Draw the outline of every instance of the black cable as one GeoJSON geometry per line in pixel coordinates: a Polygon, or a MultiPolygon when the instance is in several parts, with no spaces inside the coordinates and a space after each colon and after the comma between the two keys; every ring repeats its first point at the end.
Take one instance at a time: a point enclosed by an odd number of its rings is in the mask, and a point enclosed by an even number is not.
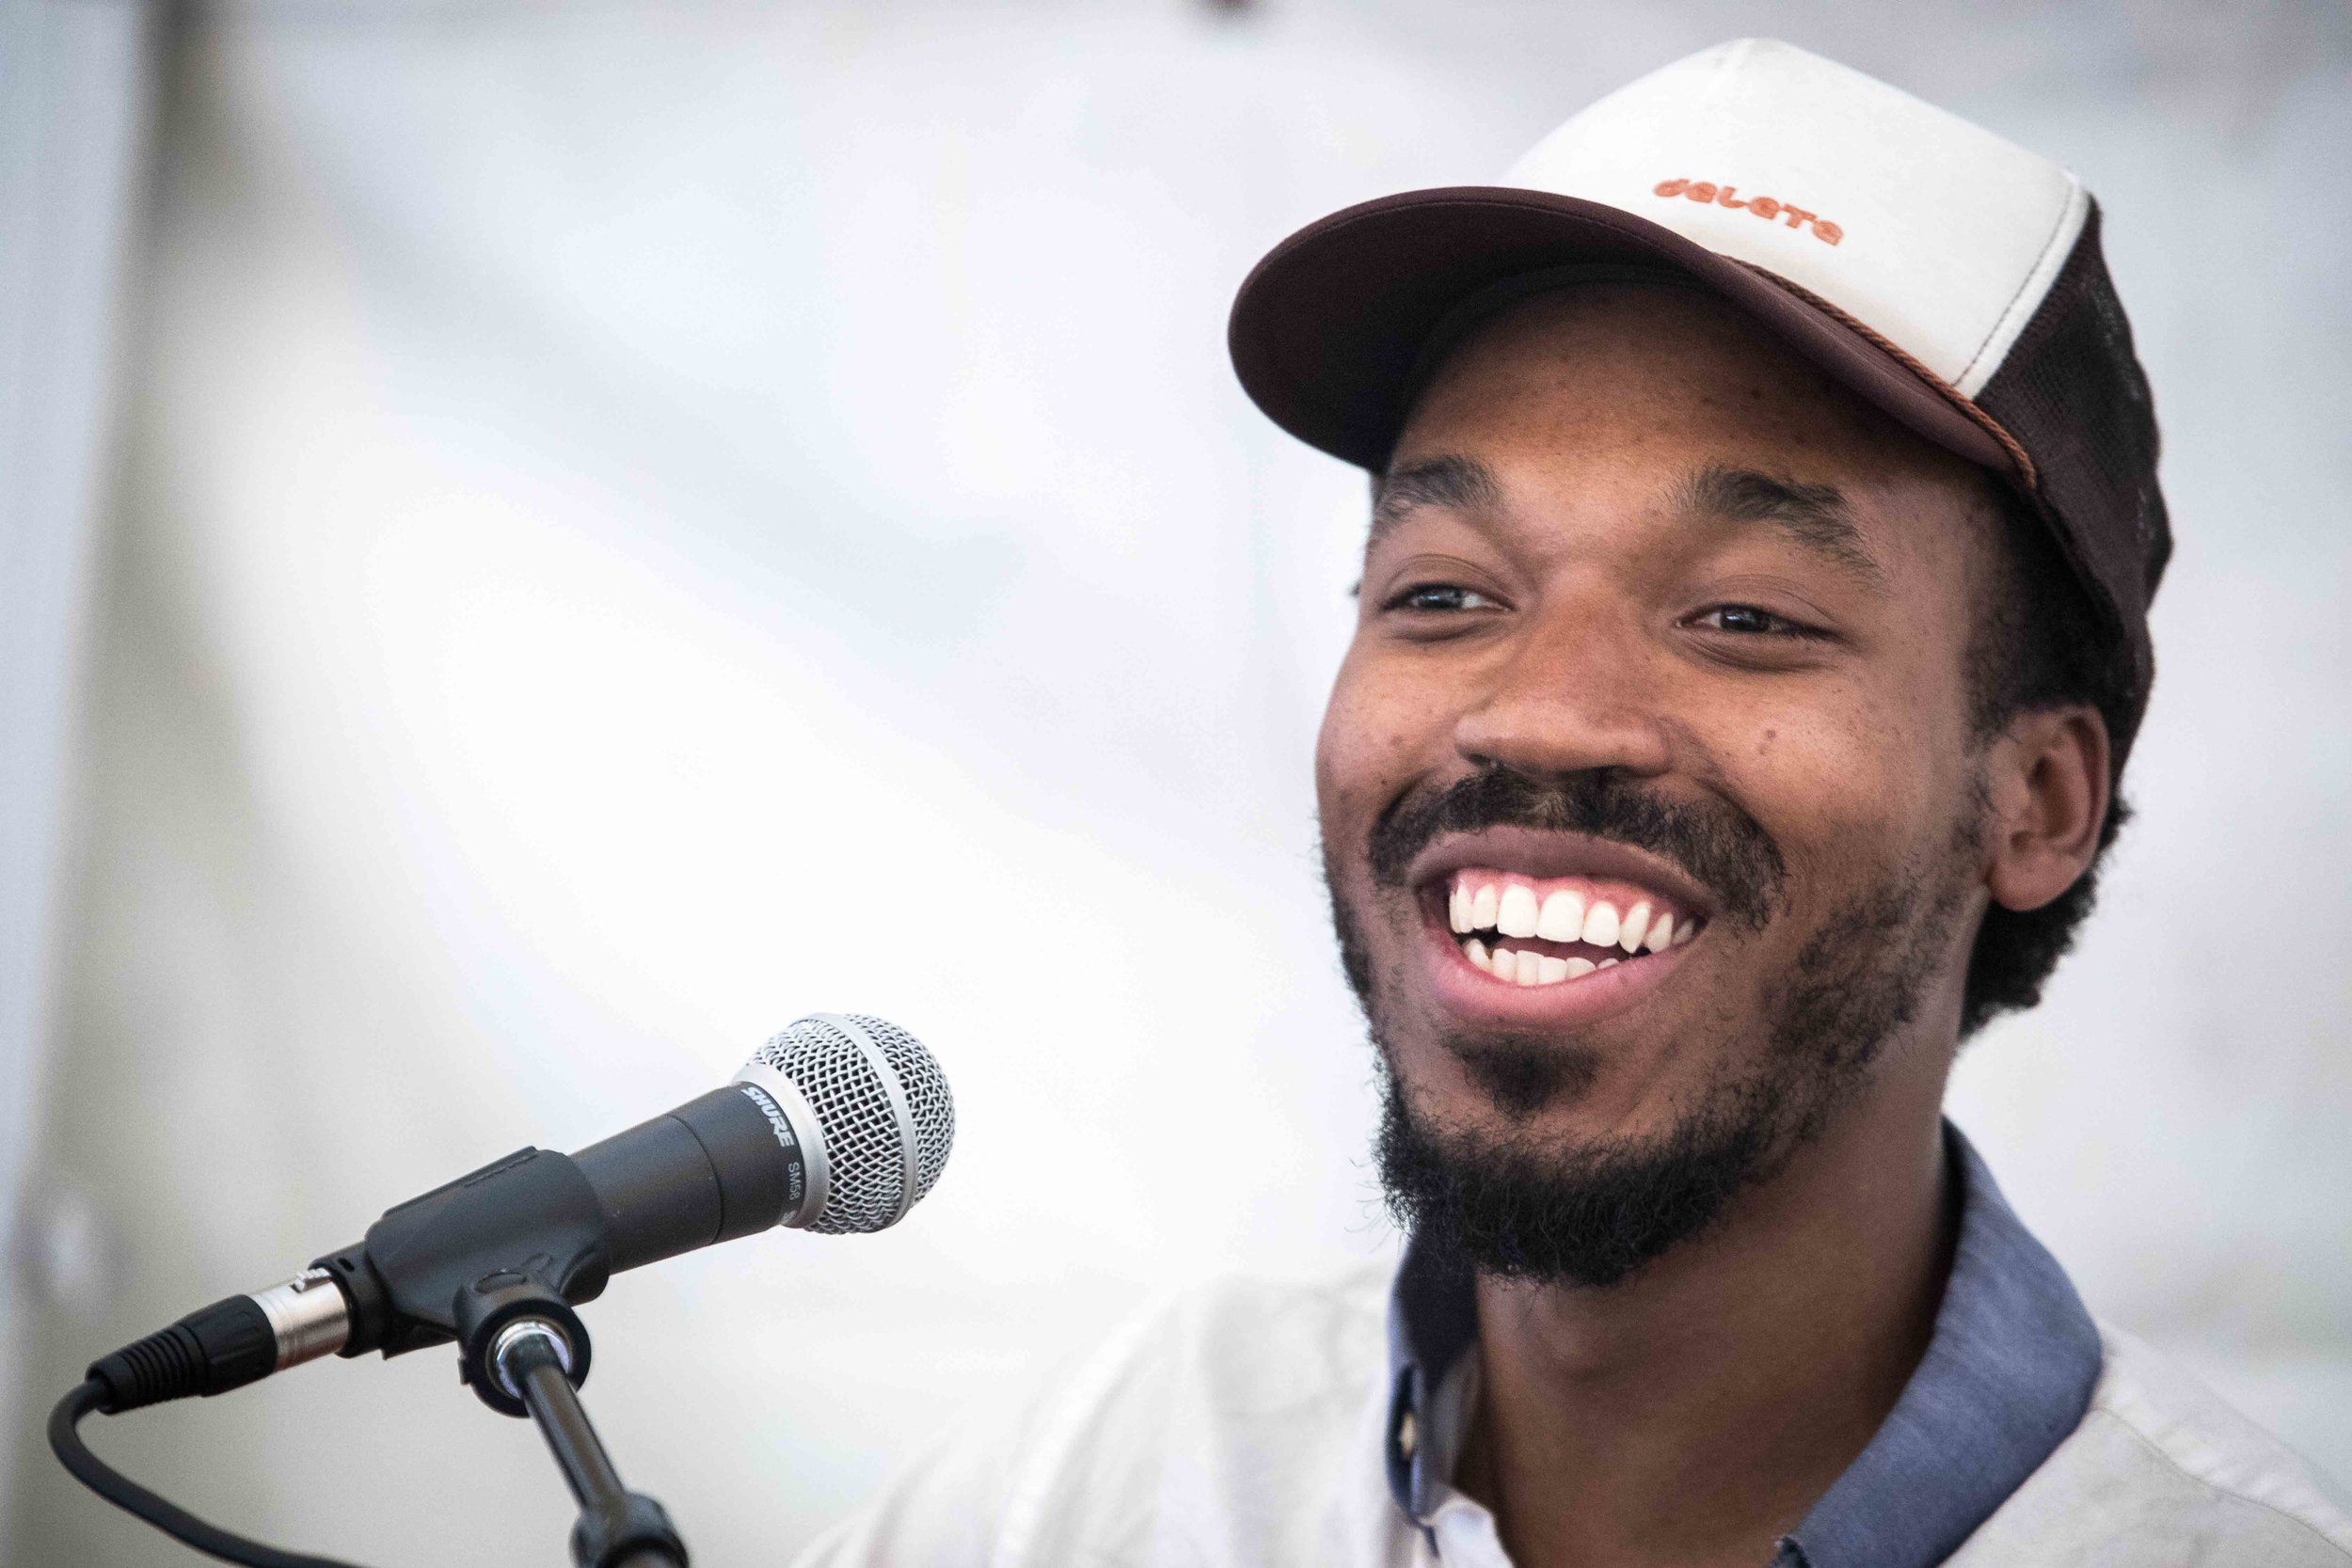
{"type": "Polygon", "coordinates": [[[77,1429],[80,1421],[92,1412],[102,1410],[111,1396],[105,1384],[93,1377],[64,1396],[53,1410],[48,1424],[48,1440],[58,1460],[78,1481],[109,1502],[197,1550],[246,1568],[354,1568],[342,1560],[285,1551],[233,1534],[199,1518],[125,1477],[103,1463],[87,1447],[77,1429]]]}

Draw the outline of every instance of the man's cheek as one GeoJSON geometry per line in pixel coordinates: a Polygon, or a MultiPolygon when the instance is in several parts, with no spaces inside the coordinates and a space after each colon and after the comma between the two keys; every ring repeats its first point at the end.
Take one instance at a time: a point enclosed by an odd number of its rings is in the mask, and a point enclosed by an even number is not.
{"type": "Polygon", "coordinates": [[[1931,819],[1929,781],[1922,768],[1889,765],[1914,754],[1893,748],[1875,752],[1856,752],[1824,760],[1809,776],[1792,784],[1789,795],[1791,849],[1828,869],[1878,866],[1896,857],[1924,832],[1931,819]]]}
{"type": "MultiPolygon", "coordinates": [[[[1383,727],[1369,695],[1343,674],[1325,716],[1316,752],[1317,788],[1327,833],[1341,826],[1361,826],[1388,793],[1388,778],[1394,770],[1396,747],[1382,744],[1383,727]]],[[[1359,832],[1355,847],[1361,847],[1359,832]]]]}
{"type": "Polygon", "coordinates": [[[1910,825],[1925,820],[1931,787],[1921,758],[1931,754],[1929,738],[1888,711],[1861,708],[1829,715],[1780,714],[1741,733],[1745,743],[1711,746],[1731,792],[1789,858],[1791,874],[1800,872],[1799,863],[1870,858],[1891,839],[1904,837],[1910,825]]]}
{"type": "Polygon", "coordinates": [[[1397,794],[1424,752],[1440,744],[1449,722],[1444,693],[1374,652],[1352,650],[1335,683],[1318,740],[1318,778],[1354,800],[1372,795],[1382,802],[1397,794]]]}
{"type": "Polygon", "coordinates": [[[1952,740],[1958,730],[1930,693],[1904,689],[1869,692],[1867,699],[1836,705],[1809,723],[1791,726],[1773,770],[1788,776],[1774,790],[1782,800],[1812,803],[1810,815],[1821,825],[1812,831],[1832,837],[1859,832],[1884,836],[1928,819],[1931,800],[1944,784],[1933,760],[1953,753],[1952,740]]]}

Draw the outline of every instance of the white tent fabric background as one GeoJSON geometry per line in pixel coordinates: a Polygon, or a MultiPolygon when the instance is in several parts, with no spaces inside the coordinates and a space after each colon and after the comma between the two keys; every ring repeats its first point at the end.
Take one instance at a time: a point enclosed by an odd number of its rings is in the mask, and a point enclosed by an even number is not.
{"type": "MultiPolygon", "coordinates": [[[[630,1481],[666,1500],[704,1561],[776,1561],[953,1418],[1085,1346],[1137,1298],[1214,1269],[1295,1270],[1391,1245],[1365,1168],[1369,1065],[1328,945],[1315,874],[1308,753],[1346,625],[1362,480],[1265,428],[1230,381],[1221,339],[1231,289],[1267,243],[1328,208],[1391,188],[1487,178],[1563,115],[1620,80],[1726,35],[1771,32],[1849,60],[2069,162],[2107,205],[2110,253],[2156,384],[2181,549],[2156,613],[2161,678],[2106,907],[2043,1007],[1970,1048],[1954,1107],[2100,1312],[2174,1349],[2343,1476],[2352,1479],[2352,1057],[2345,1053],[2352,550],[2352,212],[2313,193],[2310,170],[2352,141],[2352,27],[2339,8],[1422,5],[1276,4],[1231,17],[1170,3],[1116,6],[470,7],[288,4],[190,12],[166,59],[138,317],[87,688],[76,865],[35,1185],[113,1236],[98,1285],[48,1282],[21,1377],[44,1397],[98,1350],[352,1237],[385,1205],[527,1141],[571,1148],[722,1080],[764,1035],[803,1010],[854,1006],[903,1022],[937,1049],[958,1090],[960,1144],[936,1196],[882,1237],[758,1239],[620,1278],[598,1307],[591,1404],[630,1481]]],[[[372,1562],[556,1559],[569,1505],[529,1428],[484,1413],[436,1354],[342,1365],[102,1428],[107,1450],[169,1495],[278,1541],[372,1562]]],[[[18,1443],[8,1561],[102,1565],[179,1560],[18,1443]]]]}
{"type": "MultiPolygon", "coordinates": [[[[71,789],[93,541],[104,505],[115,402],[108,384],[123,334],[119,309],[146,142],[151,33],[143,6],[121,0],[58,6],[0,0],[0,1414],[16,1410],[27,1294],[74,1273],[75,1215],[91,1212],[25,1184],[47,1050],[56,1032],[55,970],[67,944],[57,914],[75,812],[71,789]]],[[[16,1432],[0,1421],[0,1517],[5,1517],[16,1432]]]]}

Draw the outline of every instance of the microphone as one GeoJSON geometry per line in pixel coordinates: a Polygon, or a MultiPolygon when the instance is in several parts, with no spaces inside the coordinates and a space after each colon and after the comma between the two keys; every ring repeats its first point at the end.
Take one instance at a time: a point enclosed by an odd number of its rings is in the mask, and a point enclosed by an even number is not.
{"type": "MultiPolygon", "coordinates": [[[[802,1019],[765,1043],[729,1084],[571,1155],[527,1148],[385,1212],[359,1244],[324,1256],[291,1281],[216,1303],[89,1366],[96,1409],[111,1414],[191,1395],[214,1396],[325,1354],[399,1354],[458,1338],[466,1347],[460,1373],[492,1407],[521,1415],[523,1403],[498,1370],[491,1343],[502,1323],[532,1314],[577,1323],[569,1308],[599,1295],[612,1273],[777,1226],[834,1235],[876,1231],[896,1224],[939,1180],[955,1132],[952,1097],[934,1058],[912,1034],[872,1016],[819,1014],[802,1019]]],[[[573,1384],[586,1376],[587,1337],[568,1335],[573,1384]]]]}

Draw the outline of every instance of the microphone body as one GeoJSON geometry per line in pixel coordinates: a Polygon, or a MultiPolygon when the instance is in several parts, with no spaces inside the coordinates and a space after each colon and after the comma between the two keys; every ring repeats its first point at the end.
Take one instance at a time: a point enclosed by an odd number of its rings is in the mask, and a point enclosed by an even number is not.
{"type": "Polygon", "coordinates": [[[810,1193],[807,1155],[786,1110],[771,1090],[757,1084],[739,1082],[698,1097],[675,1110],[580,1150],[570,1158],[594,1193],[603,1215],[611,1269],[618,1272],[781,1225],[806,1224],[810,1193]]]}
{"type": "MultiPolygon", "coordinates": [[[[481,1362],[498,1324],[528,1309],[567,1311],[600,1295],[612,1274],[777,1226],[836,1232],[876,1230],[895,1222],[936,1181],[953,1136],[953,1105],[935,1062],[914,1037],[878,1019],[816,1014],[770,1040],[732,1083],[571,1155],[529,1147],[384,1212],[358,1244],[323,1256],[293,1281],[216,1303],[91,1365],[87,1375],[106,1386],[108,1413],[190,1395],[215,1395],[326,1354],[394,1355],[456,1338],[469,1347],[460,1373],[495,1407],[520,1409],[481,1362]]],[[[587,1338],[576,1333],[575,1384],[586,1375],[587,1338]]]]}

